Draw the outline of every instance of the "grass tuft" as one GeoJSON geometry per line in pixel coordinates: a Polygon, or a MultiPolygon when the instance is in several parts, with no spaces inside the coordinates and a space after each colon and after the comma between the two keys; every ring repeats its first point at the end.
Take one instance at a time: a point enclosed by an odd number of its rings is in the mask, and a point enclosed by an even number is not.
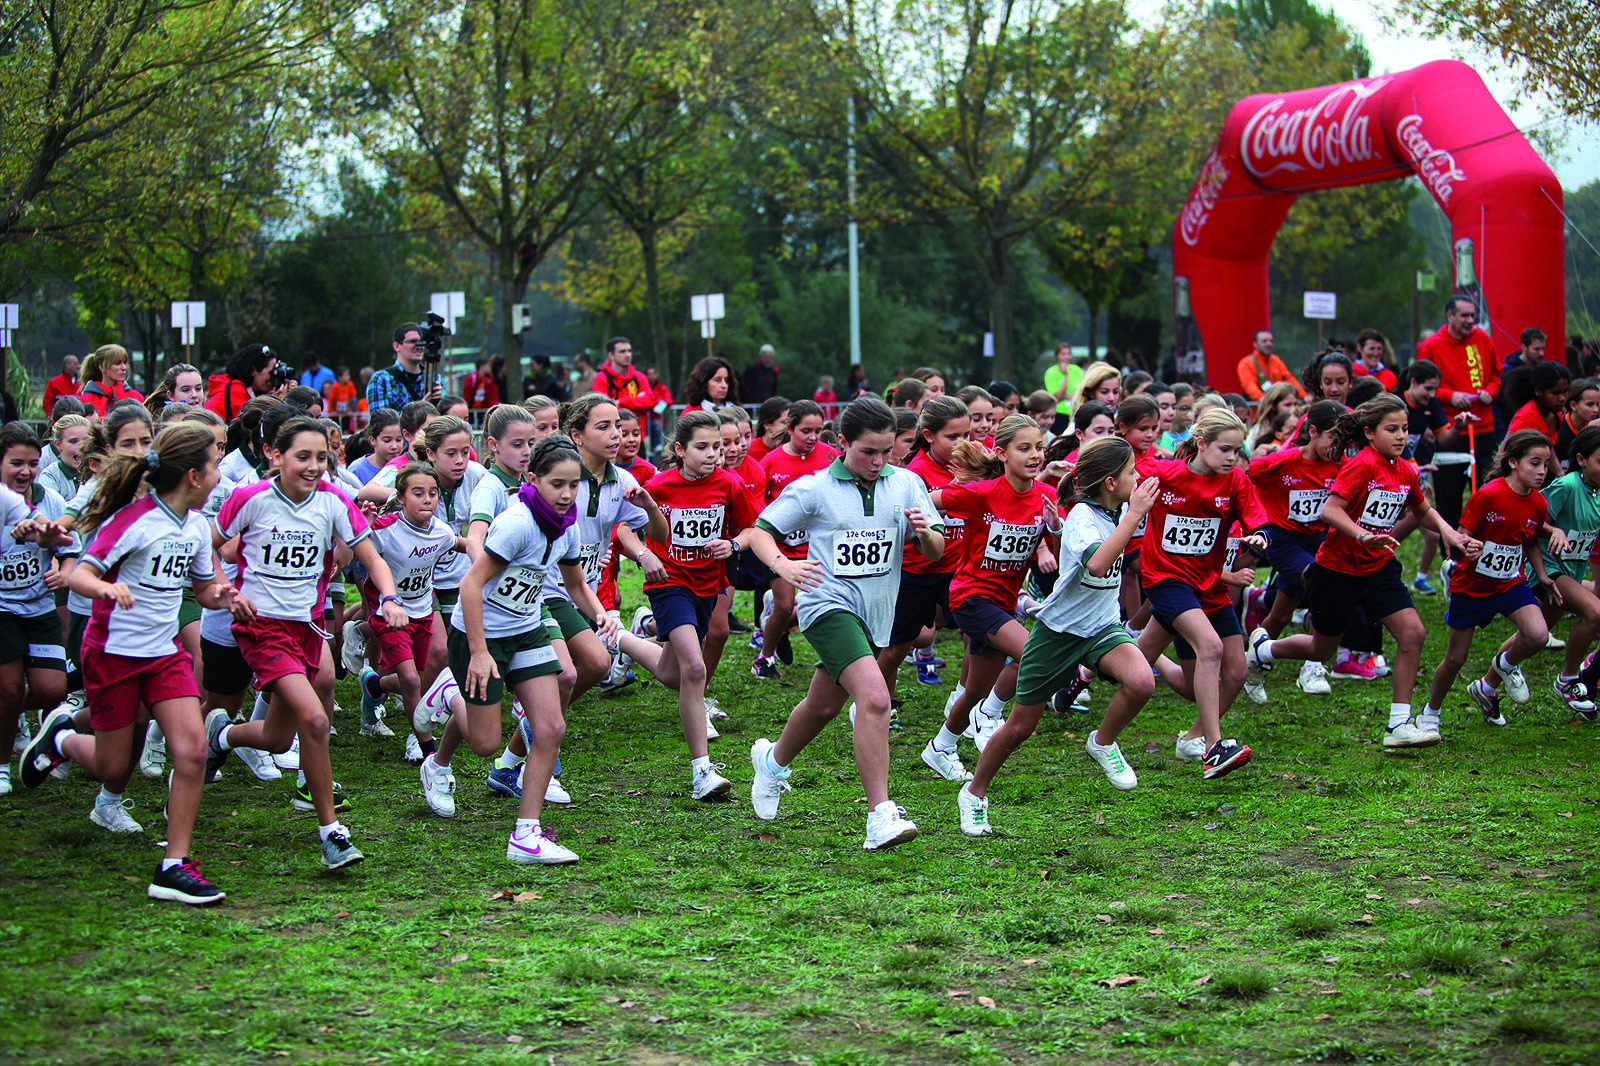
{"type": "Polygon", "coordinates": [[[1495,1031],[1500,1040],[1508,1043],[1561,1042],[1565,1033],[1564,1027],[1554,1019],[1544,1014],[1519,1009],[1513,1010],[1501,1018],[1495,1026],[1495,1031]]]}
{"type": "Polygon", "coordinates": [[[1483,968],[1488,960],[1487,952],[1458,926],[1442,929],[1422,931],[1403,943],[1404,960],[1408,968],[1428,970],[1435,973],[1466,974],[1475,972],[1483,968]]]}
{"type": "Polygon", "coordinates": [[[1273,985],[1272,975],[1265,967],[1247,964],[1226,968],[1216,972],[1211,988],[1214,994],[1230,999],[1249,1000],[1263,997],[1271,992],[1273,985]]]}
{"type": "Polygon", "coordinates": [[[1338,929],[1339,923],[1333,916],[1322,910],[1303,909],[1291,913],[1285,917],[1281,924],[1282,931],[1289,935],[1303,939],[1321,939],[1329,937],[1338,929]]]}
{"type": "Polygon", "coordinates": [[[548,970],[549,976],[559,983],[585,983],[614,984],[630,980],[638,974],[638,967],[624,957],[614,954],[607,955],[588,952],[573,952],[561,955],[548,970]]]}

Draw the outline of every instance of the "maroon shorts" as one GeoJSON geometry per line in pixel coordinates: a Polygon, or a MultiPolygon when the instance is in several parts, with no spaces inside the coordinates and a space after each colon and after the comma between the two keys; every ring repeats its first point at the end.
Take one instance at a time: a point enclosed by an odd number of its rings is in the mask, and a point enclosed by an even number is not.
{"type": "Polygon", "coordinates": [[[280,678],[297,674],[313,679],[320,670],[325,643],[321,635],[308,622],[284,620],[258,616],[246,623],[234,622],[231,627],[241,654],[255,675],[257,686],[264,688],[280,678]]]}
{"type": "Polygon", "coordinates": [[[193,659],[187,651],[178,646],[171,654],[153,658],[137,658],[118,655],[85,644],[83,651],[83,671],[85,691],[92,728],[97,732],[110,732],[132,726],[137,719],[140,706],[151,708],[164,701],[186,698],[200,699],[193,673],[193,659]]]}
{"type": "Polygon", "coordinates": [[[381,674],[393,673],[402,661],[412,661],[420,672],[426,663],[431,640],[433,621],[432,615],[419,619],[410,619],[405,629],[391,630],[381,614],[371,614],[368,620],[377,640],[376,670],[381,674]]]}

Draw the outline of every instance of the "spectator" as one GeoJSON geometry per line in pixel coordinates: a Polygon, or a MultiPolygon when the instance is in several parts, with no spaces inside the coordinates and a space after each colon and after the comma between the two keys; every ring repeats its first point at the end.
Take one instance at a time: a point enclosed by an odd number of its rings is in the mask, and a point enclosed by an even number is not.
{"type": "Polygon", "coordinates": [[[431,390],[424,390],[425,376],[422,367],[424,348],[420,328],[416,323],[408,322],[397,327],[393,333],[394,364],[375,372],[367,389],[369,411],[386,407],[401,411],[408,403],[424,400],[435,404],[443,394],[437,380],[431,390]]]}
{"type": "Polygon", "coordinates": [[[491,358],[481,357],[476,361],[474,371],[466,375],[462,382],[462,391],[470,410],[474,412],[485,411],[499,402],[499,391],[491,372],[491,358]]]}
{"type": "Polygon", "coordinates": [[[649,434],[650,448],[653,453],[659,453],[662,443],[663,424],[664,414],[673,402],[673,397],[665,382],[660,379],[656,367],[648,367],[645,371],[645,376],[650,385],[653,402],[649,415],[649,434]]]}
{"type": "Polygon", "coordinates": [[[1238,363],[1238,375],[1241,391],[1252,400],[1260,400],[1269,385],[1279,382],[1293,383],[1303,399],[1305,392],[1296,377],[1281,359],[1274,355],[1274,339],[1271,331],[1263,329],[1256,332],[1253,339],[1253,351],[1238,363]]]}
{"type": "Polygon", "coordinates": [[[336,378],[333,372],[321,364],[319,354],[313,350],[307,350],[302,357],[302,371],[299,377],[299,384],[316,390],[318,394],[326,398],[330,387],[335,383],[336,378]]]}
{"type": "Polygon", "coordinates": [[[822,375],[819,381],[819,389],[814,393],[813,400],[823,408],[825,419],[832,419],[838,415],[838,395],[833,388],[833,379],[831,375],[822,375]]]}
{"type": "Polygon", "coordinates": [[[337,370],[335,381],[329,388],[327,394],[329,412],[345,432],[353,432],[358,394],[357,386],[351,378],[350,368],[346,365],[340,365],[337,370]]]}
{"type": "Polygon", "coordinates": [[[143,400],[142,394],[128,387],[126,383],[131,365],[131,359],[126,349],[116,344],[108,344],[101,347],[84,359],[80,369],[80,398],[103,417],[112,406],[124,399],[143,400]]]}
{"type": "Polygon", "coordinates": [[[571,369],[567,376],[570,391],[581,393],[588,390],[588,385],[594,377],[595,371],[591,361],[586,352],[581,352],[574,355],[571,369]]]}
{"type": "Polygon", "coordinates": [[[766,344],[759,349],[757,360],[743,373],[740,383],[740,392],[746,404],[758,404],[778,394],[779,388],[779,369],[776,364],[775,351],[772,345],[766,344]]]}
{"type": "Polygon", "coordinates": [[[1015,385],[1007,381],[992,381],[987,390],[1002,408],[1001,417],[1021,411],[1024,399],[1019,390],[1015,385]]]}
{"type": "Polygon", "coordinates": [[[631,343],[626,337],[615,337],[607,341],[606,348],[607,358],[593,378],[589,390],[609,396],[622,410],[630,410],[645,424],[650,409],[656,404],[652,386],[644,374],[634,367],[631,343]]]}
{"type": "Polygon", "coordinates": [[[703,359],[692,369],[684,388],[684,399],[686,407],[712,411],[725,404],[740,404],[739,384],[730,364],[722,357],[712,356],[703,359]]]}
{"type": "Polygon", "coordinates": [[[847,404],[853,401],[864,393],[870,391],[867,375],[863,366],[858,364],[852,367],[844,384],[843,401],[847,404]]]}
{"type": "Polygon", "coordinates": [[[504,357],[498,354],[490,361],[489,374],[495,385],[497,396],[501,398],[509,398],[504,357]]]}
{"type": "Polygon", "coordinates": [[[77,356],[69,354],[62,359],[62,373],[48,380],[44,389],[43,410],[48,413],[53,410],[55,399],[64,396],[78,396],[80,387],[78,380],[79,360],[77,356]]]}
{"type": "Polygon", "coordinates": [[[228,360],[224,372],[212,375],[208,384],[209,397],[204,406],[229,422],[237,417],[246,403],[255,396],[271,394],[277,356],[267,345],[251,344],[240,349],[228,360]]]}
{"type": "Polygon", "coordinates": [[[1044,389],[1056,399],[1056,414],[1051,431],[1058,436],[1066,433],[1072,426],[1071,414],[1073,398],[1083,382],[1084,368],[1072,362],[1072,352],[1070,344],[1060,343],[1055,348],[1055,362],[1046,369],[1044,376],[1044,389]]]}
{"type": "Polygon", "coordinates": [[[1356,336],[1353,369],[1356,377],[1372,376],[1378,379],[1386,390],[1395,391],[1398,381],[1392,349],[1384,335],[1376,329],[1367,328],[1356,336]]]}
{"type": "MultiPolygon", "coordinates": [[[[1477,308],[1472,298],[1452,295],[1445,303],[1445,324],[1418,345],[1417,358],[1428,360],[1439,368],[1441,380],[1436,395],[1447,412],[1465,410],[1471,417],[1468,422],[1480,482],[1491,476],[1498,437],[1494,430],[1493,403],[1501,387],[1499,364],[1489,336],[1476,326],[1477,308]]],[[[1462,497],[1469,477],[1465,464],[1442,465],[1435,475],[1436,505],[1443,518],[1452,526],[1458,525],[1462,510],[1462,497]]]]}
{"type": "Polygon", "coordinates": [[[1501,370],[1502,377],[1517,366],[1533,366],[1545,360],[1547,347],[1547,333],[1538,327],[1528,327],[1522,331],[1520,338],[1521,348],[1507,356],[1501,370]]]}
{"type": "Polygon", "coordinates": [[[533,373],[525,384],[525,398],[537,395],[543,395],[562,403],[567,402],[571,397],[571,391],[564,379],[564,375],[558,375],[553,368],[549,357],[542,354],[536,354],[531,357],[531,369],[533,373]]]}

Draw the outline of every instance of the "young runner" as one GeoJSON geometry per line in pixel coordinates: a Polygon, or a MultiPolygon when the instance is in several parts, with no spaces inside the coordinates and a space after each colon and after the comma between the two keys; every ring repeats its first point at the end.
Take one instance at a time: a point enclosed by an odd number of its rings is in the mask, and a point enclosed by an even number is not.
{"type": "Polygon", "coordinates": [[[1553,448],[1558,442],[1560,421],[1568,405],[1571,373],[1562,364],[1545,360],[1525,371],[1510,375],[1503,381],[1501,399],[1507,409],[1514,411],[1507,429],[1507,437],[1521,429],[1535,429],[1545,434],[1553,448]]]}
{"type": "Polygon", "coordinates": [[[1016,701],[1011,715],[989,741],[970,780],[958,793],[957,802],[961,831],[968,836],[990,836],[988,787],[1007,759],[1035,731],[1047,700],[1086,667],[1120,683],[1099,726],[1087,737],[1086,751],[1116,789],[1127,790],[1136,787],[1138,778],[1121,753],[1116,739],[1154,693],[1154,682],[1147,662],[1121,624],[1118,599],[1123,552],[1134,529],[1150,511],[1161,485],[1154,477],[1139,481],[1131,446],[1119,438],[1111,437],[1085,444],[1075,471],[1076,507],[1071,488],[1064,488],[1060,502],[1067,511],[1060,543],[1060,566],[1055,587],[1040,609],[1019,663],[1016,701]]]}
{"type": "Polygon", "coordinates": [[[787,438],[788,429],[787,416],[791,401],[781,396],[773,396],[762,402],[758,408],[753,428],[754,436],[749,449],[749,454],[758,461],[764,461],[768,454],[780,448],[787,438]]]}
{"type": "Polygon", "coordinates": [[[876,397],[863,397],[850,404],[838,419],[845,452],[823,471],[799,478],[766,507],[750,534],[750,548],[780,579],[799,589],[798,607],[802,630],[821,660],[805,698],[793,709],[778,740],[758,739],[752,747],[752,804],[758,819],[776,819],[781,794],[790,788],[791,762],[839,712],[848,698],[857,702],[854,750],[869,809],[864,849],[877,851],[914,838],[918,830],[888,795],[888,692],[874,654],[889,638],[904,546],[913,539],[924,556],[937,560],[943,548],[939,517],[920,478],[887,464],[894,440],[894,414],[876,397]],[[790,558],[779,546],[800,529],[805,531],[806,558],[790,558]]]}
{"type": "Polygon", "coordinates": [[[1453,530],[1422,496],[1415,465],[1404,458],[1408,426],[1404,401],[1388,393],[1341,417],[1335,429],[1343,447],[1359,446],[1357,454],[1343,464],[1321,512],[1329,529],[1305,581],[1311,604],[1311,633],[1274,640],[1262,630],[1250,634],[1249,657],[1256,667],[1267,670],[1276,659],[1325,660],[1337,650],[1339,641],[1358,609],[1380,622],[1396,640],[1392,701],[1382,743],[1387,747],[1420,747],[1439,743],[1440,735],[1412,721],[1411,701],[1425,632],[1400,573],[1392,530],[1407,508],[1439,532],[1444,545],[1465,555],[1465,565],[1475,565],[1481,544],[1453,530]]]}
{"type": "Polygon", "coordinates": [[[72,499],[77,493],[85,474],[81,469],[81,452],[90,435],[92,427],[88,418],[78,415],[65,415],[53,424],[51,441],[57,460],[47,467],[41,466],[38,483],[56,492],[64,501],[72,499]]]}
{"type": "Polygon", "coordinates": [[[1569,458],[1576,436],[1600,415],[1600,381],[1593,378],[1581,378],[1571,382],[1567,407],[1558,421],[1557,432],[1556,455],[1564,472],[1571,469],[1569,458]]]}
{"type": "MultiPolygon", "coordinates": [[[[752,508],[752,514],[757,514],[763,505],[767,477],[764,467],[748,455],[751,428],[748,414],[742,408],[729,406],[716,411],[722,443],[722,465],[740,484],[752,508]]],[[[732,593],[739,579],[741,553],[736,553],[724,561],[727,583],[719,594],[717,604],[712,613],[704,648],[704,655],[708,685],[715,674],[731,632],[732,593]]],[[[712,720],[726,716],[707,696],[708,738],[715,739],[717,735],[712,720]]]]}
{"type": "MultiPolygon", "coordinates": [[[[1158,403],[1152,398],[1142,394],[1126,398],[1115,413],[1115,432],[1132,446],[1141,478],[1150,476],[1152,465],[1159,460],[1153,450],[1158,436],[1160,415],[1158,403]]],[[[1135,531],[1126,550],[1127,556],[1121,577],[1120,607],[1124,618],[1135,637],[1148,618],[1148,611],[1143,608],[1145,598],[1142,586],[1140,559],[1148,517],[1135,531]]]]}
{"type": "MultiPolygon", "coordinates": [[[[1433,461],[1435,450],[1448,448],[1454,444],[1460,431],[1474,417],[1466,411],[1457,411],[1453,418],[1446,414],[1436,395],[1440,379],[1439,369],[1429,360],[1417,360],[1400,371],[1397,388],[1405,403],[1408,422],[1408,438],[1404,457],[1417,464],[1423,493],[1431,500],[1432,474],[1437,468],[1433,461]]],[[[1424,541],[1416,575],[1410,586],[1422,595],[1435,595],[1439,590],[1427,579],[1440,544],[1434,530],[1423,528],[1424,541]]],[[[1408,512],[1396,525],[1392,535],[1401,542],[1418,527],[1414,515],[1408,512]]]]}
{"type": "Polygon", "coordinates": [[[387,466],[405,450],[405,441],[400,425],[400,413],[391,408],[380,408],[371,413],[369,422],[362,432],[371,445],[371,453],[357,460],[349,466],[350,472],[364,485],[375,477],[380,470],[387,466]]]}
{"type": "Polygon", "coordinates": [[[1567,612],[1577,616],[1565,648],[1563,667],[1554,682],[1555,691],[1571,709],[1589,721],[1597,718],[1593,689],[1578,676],[1586,651],[1594,646],[1600,627],[1600,600],[1585,579],[1596,544],[1600,542],[1600,424],[1586,425],[1575,437],[1568,455],[1570,472],[1545,485],[1543,495],[1549,509],[1547,529],[1562,531],[1562,541],[1551,534],[1540,541],[1540,551],[1545,571],[1555,583],[1559,604],[1551,597],[1543,607],[1547,625],[1567,612]]]}

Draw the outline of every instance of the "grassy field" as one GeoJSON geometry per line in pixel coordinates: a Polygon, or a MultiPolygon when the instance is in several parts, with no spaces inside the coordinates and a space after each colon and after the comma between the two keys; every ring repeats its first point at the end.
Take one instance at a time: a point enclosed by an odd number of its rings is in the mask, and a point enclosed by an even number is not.
{"type": "MultiPolygon", "coordinates": [[[[162,790],[138,776],[129,792],[146,833],[114,838],[87,822],[92,789],[83,777],[0,800],[4,839],[0,1061],[22,1063],[458,1062],[663,1063],[1593,1063],[1600,1060],[1600,932],[1595,923],[1598,729],[1571,718],[1550,693],[1553,656],[1529,664],[1535,698],[1502,731],[1484,728],[1464,691],[1505,623],[1486,633],[1447,710],[1442,747],[1392,754],[1377,746],[1389,699],[1387,683],[1336,682],[1332,697],[1303,697],[1286,666],[1269,676],[1270,704],[1237,706],[1228,729],[1256,749],[1252,765],[1214,784],[1172,753],[1190,708],[1159,695],[1123,740],[1141,779],[1135,792],[1116,793],[1081,751],[1091,718],[1050,716],[991,791],[996,837],[972,841],[957,831],[953,785],[933,778],[918,759],[946,696],[903,674],[904,730],[894,735],[891,792],[923,830],[916,842],[884,855],[861,851],[865,809],[842,718],[798,763],[778,821],[760,824],[749,811],[749,743],[777,732],[808,678],[807,648],[780,682],[750,679],[744,648],[731,652],[712,691],[732,716],[711,749],[737,784],[733,803],[694,804],[672,696],[654,683],[582,702],[570,718],[563,779],[576,801],[545,820],[584,862],[564,869],[516,869],[502,858],[514,806],[481,785],[488,764],[460,757],[457,820],[431,817],[395,740],[358,738],[354,713],[338,720],[334,768],[355,802],[345,817],[368,861],[339,876],[319,870],[313,817],[289,811],[289,780],[263,786],[235,761],[205,795],[196,854],[230,897],[205,911],[146,901],[144,887],[160,852],[162,790]]],[[[1430,630],[1427,673],[1443,649],[1442,602],[1421,602],[1430,630]]],[[[339,702],[355,709],[353,683],[344,683],[339,702]]]]}

